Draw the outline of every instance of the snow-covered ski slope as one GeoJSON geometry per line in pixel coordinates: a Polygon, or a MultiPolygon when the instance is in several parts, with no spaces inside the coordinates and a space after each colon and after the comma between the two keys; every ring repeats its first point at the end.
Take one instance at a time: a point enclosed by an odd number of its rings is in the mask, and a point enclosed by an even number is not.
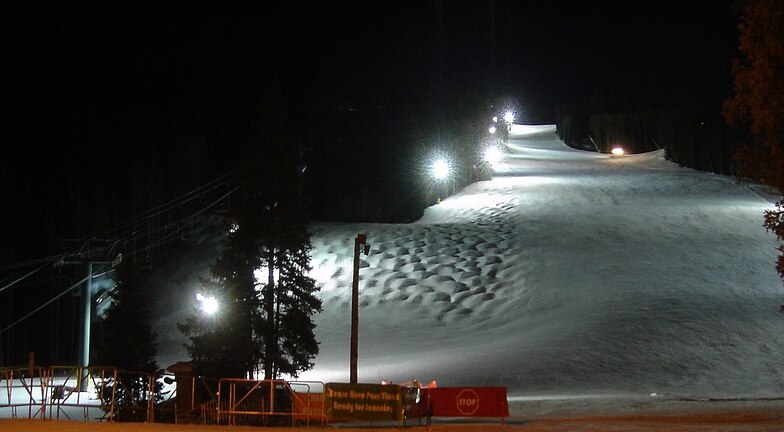
{"type": "MultiPolygon", "coordinates": [[[[362,257],[359,356],[359,377],[362,382],[436,380],[442,385],[503,385],[511,395],[628,394],[667,394],[691,397],[758,397],[784,394],[784,315],[777,311],[784,298],[784,290],[774,268],[776,239],[762,227],[762,212],[772,205],[730,178],[686,169],[664,160],[662,151],[619,158],[571,149],[558,139],[553,126],[514,126],[507,155],[494,180],[480,182],[427,209],[422,219],[412,224],[313,224],[313,275],[321,285],[324,310],[316,319],[321,349],[315,368],[300,378],[324,381],[348,380],[350,296],[354,236],[367,232],[371,254],[362,257]]],[[[161,323],[159,334],[177,337],[173,317],[161,323]]],[[[168,360],[186,359],[184,352],[169,353],[168,360]]]]}

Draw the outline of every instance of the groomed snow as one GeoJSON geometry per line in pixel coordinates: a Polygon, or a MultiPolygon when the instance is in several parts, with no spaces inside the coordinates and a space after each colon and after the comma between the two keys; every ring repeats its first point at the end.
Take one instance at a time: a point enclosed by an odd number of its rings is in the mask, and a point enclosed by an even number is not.
{"type": "MultiPolygon", "coordinates": [[[[367,233],[371,254],[362,257],[359,356],[360,382],[438,380],[440,385],[505,385],[512,397],[585,401],[598,395],[612,398],[707,398],[764,397],[784,395],[784,365],[782,358],[784,315],[776,311],[784,299],[782,284],[774,269],[776,238],[762,227],[762,212],[772,204],[730,178],[686,169],[664,160],[663,152],[617,157],[571,149],[558,139],[553,126],[514,126],[507,155],[493,180],[476,183],[427,210],[421,220],[410,224],[313,224],[313,274],[321,287],[325,311],[315,318],[321,349],[314,369],[302,375],[301,380],[348,381],[349,323],[353,244],[356,233],[367,233]]],[[[164,366],[188,358],[176,326],[192,308],[198,272],[208,269],[211,253],[193,253],[190,267],[171,278],[170,291],[160,293],[157,309],[163,316],[156,329],[161,337],[159,362],[164,366]]]]}

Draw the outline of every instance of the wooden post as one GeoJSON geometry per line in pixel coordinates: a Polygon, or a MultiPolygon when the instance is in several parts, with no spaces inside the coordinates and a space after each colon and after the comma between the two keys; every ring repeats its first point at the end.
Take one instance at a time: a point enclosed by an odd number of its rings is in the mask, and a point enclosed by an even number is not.
{"type": "Polygon", "coordinates": [[[356,384],[358,380],[358,333],[359,311],[358,307],[359,299],[359,295],[358,291],[359,285],[359,258],[360,254],[363,250],[367,254],[367,247],[366,243],[367,239],[367,234],[358,234],[355,240],[353,271],[352,290],[351,313],[351,330],[350,353],[350,383],[356,384]]]}

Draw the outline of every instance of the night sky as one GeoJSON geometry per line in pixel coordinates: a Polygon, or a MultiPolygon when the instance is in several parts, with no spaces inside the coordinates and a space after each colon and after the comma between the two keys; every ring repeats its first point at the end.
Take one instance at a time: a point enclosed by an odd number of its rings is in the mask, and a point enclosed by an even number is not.
{"type": "MultiPolygon", "coordinates": [[[[310,93],[388,100],[404,91],[407,96],[425,95],[440,86],[443,91],[466,92],[487,90],[517,98],[533,121],[552,121],[556,106],[590,94],[627,93],[641,97],[656,97],[665,94],[714,98],[728,93],[729,66],[736,44],[735,22],[728,1],[659,1],[545,2],[496,0],[464,2],[442,1],[256,2],[228,7],[222,2],[132,2],[59,6],[36,2],[15,2],[4,10],[5,92],[11,95],[12,132],[30,140],[36,135],[74,135],[74,140],[95,142],[133,131],[135,110],[155,108],[182,117],[168,120],[206,121],[218,129],[221,122],[231,122],[233,104],[273,74],[310,93]]],[[[46,140],[66,145],[60,137],[46,140]]]]}
{"type": "MultiPolygon", "coordinates": [[[[58,213],[96,206],[89,197],[111,195],[106,220],[118,221],[145,210],[145,202],[134,206],[120,204],[134,182],[180,194],[234,168],[270,88],[285,88],[281,102],[304,112],[303,123],[329,122],[331,109],[394,107],[398,119],[428,109],[451,117],[458,101],[486,105],[502,99],[515,101],[521,122],[554,123],[556,109],[594,97],[619,98],[643,107],[700,105],[719,111],[720,102],[731,93],[730,64],[737,48],[737,29],[729,1],[617,1],[583,2],[490,0],[486,1],[433,1],[252,2],[227,4],[223,2],[78,2],[64,5],[25,1],[7,3],[2,11],[3,81],[2,161],[0,167],[1,241],[15,243],[40,236],[85,236],[100,228],[98,223],[63,222],[58,230],[58,213]],[[147,175],[147,170],[171,174],[147,175]]],[[[42,251],[34,247],[20,255],[28,258],[42,251]]],[[[3,261],[14,261],[14,253],[3,252],[3,261]]],[[[368,136],[366,146],[381,146],[368,136]]]]}

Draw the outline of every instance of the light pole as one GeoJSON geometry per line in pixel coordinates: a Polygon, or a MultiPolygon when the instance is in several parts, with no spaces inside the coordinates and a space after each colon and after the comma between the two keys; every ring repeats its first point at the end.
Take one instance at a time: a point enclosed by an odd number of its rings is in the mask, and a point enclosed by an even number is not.
{"type": "Polygon", "coordinates": [[[359,311],[358,307],[359,299],[359,261],[360,253],[368,254],[370,249],[370,245],[367,241],[367,234],[358,234],[355,240],[353,270],[352,293],[351,316],[351,329],[350,352],[350,383],[356,384],[358,379],[357,369],[358,363],[358,333],[359,311]]]}

